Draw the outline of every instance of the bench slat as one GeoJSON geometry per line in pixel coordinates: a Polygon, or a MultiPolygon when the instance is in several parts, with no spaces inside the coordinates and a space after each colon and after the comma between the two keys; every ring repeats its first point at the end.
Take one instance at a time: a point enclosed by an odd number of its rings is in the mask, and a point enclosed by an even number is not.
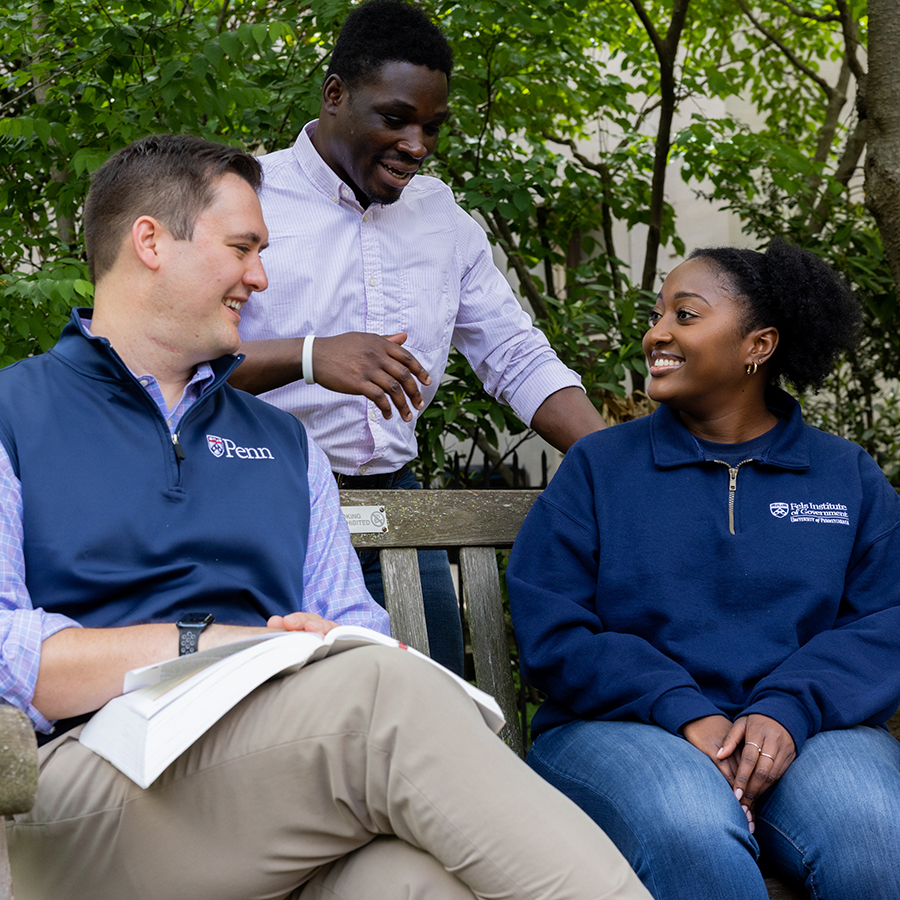
{"type": "Polygon", "coordinates": [[[510,547],[526,514],[539,494],[539,490],[476,491],[468,490],[344,490],[340,492],[342,506],[385,506],[389,530],[383,534],[352,534],[353,547],[360,548],[408,547],[429,548],[472,546],[510,547]]]}
{"type": "Polygon", "coordinates": [[[475,665],[476,681],[480,688],[496,698],[507,721],[500,733],[500,737],[521,756],[524,756],[522,735],[517,712],[515,693],[509,665],[509,651],[495,551],[493,547],[462,547],[460,551],[460,580],[464,604],[466,608],[475,665]]]}
{"type": "Polygon", "coordinates": [[[394,638],[430,656],[422,591],[416,549],[386,549],[381,552],[382,575],[387,609],[391,622],[391,633],[394,638]]]}

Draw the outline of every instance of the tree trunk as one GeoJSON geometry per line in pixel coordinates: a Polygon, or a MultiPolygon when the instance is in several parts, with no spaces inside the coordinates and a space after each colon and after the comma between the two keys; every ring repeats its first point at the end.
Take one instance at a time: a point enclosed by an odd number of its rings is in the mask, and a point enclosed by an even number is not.
{"type": "Polygon", "coordinates": [[[654,47],[660,64],[660,117],[656,138],[649,213],[649,226],[641,285],[644,291],[653,291],[657,274],[657,263],[664,221],[665,179],[671,140],[671,130],[677,101],[675,69],[679,43],[686,19],[690,0],[674,0],[671,20],[664,39],[657,30],[640,0],[630,0],[654,47]]]}
{"type": "Polygon", "coordinates": [[[868,125],[868,146],[865,170],[866,203],[875,218],[896,285],[900,288],[900,102],[900,68],[896,65],[900,50],[900,0],[868,0],[868,76],[866,82],[865,100],[868,125]]]}

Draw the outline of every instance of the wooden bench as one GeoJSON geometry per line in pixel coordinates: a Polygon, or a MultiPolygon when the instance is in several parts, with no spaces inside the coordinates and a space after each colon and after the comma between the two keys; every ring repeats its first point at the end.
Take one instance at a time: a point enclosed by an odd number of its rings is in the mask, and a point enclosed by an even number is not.
{"type": "MultiPolygon", "coordinates": [[[[341,490],[341,502],[344,507],[362,506],[383,508],[387,518],[387,531],[379,534],[352,534],[353,545],[359,549],[380,549],[387,610],[391,617],[393,636],[427,654],[428,648],[421,588],[415,549],[458,549],[460,595],[471,642],[476,684],[496,698],[508,722],[499,736],[522,757],[525,749],[511,668],[510,636],[506,626],[495,549],[510,548],[528,511],[541,491],[534,490],[460,491],[433,490],[411,491],[341,490]]],[[[808,895],[772,877],[765,878],[770,900],[808,900],[808,895]]]]}

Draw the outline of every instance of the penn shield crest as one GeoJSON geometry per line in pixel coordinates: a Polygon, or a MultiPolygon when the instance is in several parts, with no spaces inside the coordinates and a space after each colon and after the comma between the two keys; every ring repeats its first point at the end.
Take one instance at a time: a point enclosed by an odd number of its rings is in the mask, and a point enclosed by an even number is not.
{"type": "Polygon", "coordinates": [[[220,437],[212,435],[206,435],[208,446],[211,453],[216,457],[222,457],[225,453],[225,445],[224,440],[220,437]]]}
{"type": "Polygon", "coordinates": [[[783,518],[787,516],[789,511],[789,507],[787,503],[781,502],[774,502],[770,504],[770,510],[773,516],[777,518],[783,518]]]}

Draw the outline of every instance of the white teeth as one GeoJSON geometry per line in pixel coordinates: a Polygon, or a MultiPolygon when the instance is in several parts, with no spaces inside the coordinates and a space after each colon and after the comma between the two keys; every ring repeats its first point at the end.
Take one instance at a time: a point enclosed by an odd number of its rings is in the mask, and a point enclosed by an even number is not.
{"type": "Polygon", "coordinates": [[[393,175],[398,178],[405,178],[410,177],[412,173],[404,172],[395,169],[388,165],[383,163],[383,165],[389,173],[393,175]]]}
{"type": "Polygon", "coordinates": [[[681,366],[683,361],[671,359],[654,359],[651,366],[658,368],[667,367],[676,367],[681,366]]]}
{"type": "Polygon", "coordinates": [[[242,306],[241,302],[236,300],[230,299],[223,299],[223,304],[232,309],[238,312],[240,312],[242,306]]]}

